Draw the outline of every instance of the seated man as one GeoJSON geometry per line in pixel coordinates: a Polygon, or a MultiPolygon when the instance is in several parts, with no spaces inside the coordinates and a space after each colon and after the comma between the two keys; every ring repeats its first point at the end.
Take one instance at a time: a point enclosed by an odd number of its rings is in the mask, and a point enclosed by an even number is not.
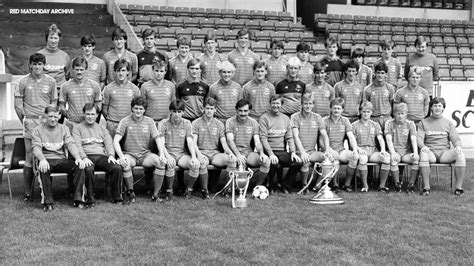
{"type": "Polygon", "coordinates": [[[267,155],[265,155],[260,139],[258,122],[249,116],[252,105],[247,99],[241,99],[236,104],[237,115],[230,118],[226,121],[226,133],[228,145],[237,159],[233,163],[229,168],[235,169],[238,162],[244,166],[253,167],[259,167],[258,171],[254,172],[253,176],[250,181],[250,188],[259,185],[263,185],[270,169],[270,161],[267,155]],[[252,141],[253,141],[256,151],[255,153],[251,145],[252,141]]]}
{"type": "Polygon", "coordinates": [[[153,184],[154,188],[151,200],[157,202],[163,201],[157,196],[160,190],[164,179],[166,161],[159,133],[153,119],[144,115],[147,106],[146,101],[143,97],[135,97],[131,102],[131,114],[127,116],[120,121],[115,135],[113,141],[113,145],[118,156],[120,165],[123,167],[123,176],[126,189],[126,202],[136,203],[136,197],[133,187],[133,178],[132,169],[136,166],[142,166],[148,168],[155,168],[153,175],[153,184]],[[159,153],[158,155],[151,152],[149,145],[153,139],[156,143],[159,153]],[[125,138],[122,146],[120,142],[125,138]]]}
{"type": "Polygon", "coordinates": [[[200,162],[197,158],[193,141],[192,128],[191,122],[183,118],[185,107],[185,103],[181,100],[176,100],[171,102],[169,107],[170,113],[170,117],[161,121],[159,125],[159,129],[165,149],[163,149],[166,158],[167,164],[166,174],[167,184],[165,199],[169,199],[171,196],[175,172],[175,166],[179,166],[181,168],[189,171],[189,177],[185,178],[184,182],[186,187],[185,193],[185,197],[189,199],[195,182],[199,175],[200,162]]]}
{"type": "Polygon", "coordinates": [[[429,117],[422,120],[419,125],[417,137],[417,143],[420,148],[420,172],[423,179],[423,190],[420,195],[426,196],[430,194],[430,186],[429,182],[430,172],[430,163],[451,163],[454,165],[455,183],[455,195],[462,196],[464,193],[462,186],[465,175],[466,165],[466,159],[461,147],[461,141],[453,122],[442,116],[447,102],[442,98],[435,97],[431,100],[429,109],[430,113],[429,117]]]}
{"type": "Polygon", "coordinates": [[[122,169],[115,157],[115,151],[113,145],[113,141],[107,130],[96,122],[100,110],[98,106],[93,103],[86,103],[83,108],[84,121],[73,127],[72,135],[78,148],[80,156],[84,161],[86,165],[86,178],[85,183],[87,190],[87,207],[94,207],[95,203],[94,192],[94,170],[106,172],[111,183],[112,195],[112,199],[113,203],[122,204],[122,198],[121,192],[123,175],[122,174],[122,169]]]}
{"type": "Polygon", "coordinates": [[[73,202],[74,207],[84,208],[83,197],[83,189],[85,181],[85,163],[81,158],[77,148],[67,126],[58,123],[60,116],[59,107],[54,105],[50,105],[45,108],[45,113],[48,121],[39,125],[33,131],[33,154],[39,161],[38,169],[39,171],[39,181],[42,197],[41,201],[44,211],[49,211],[53,210],[52,181],[50,173],[66,173],[73,176],[73,185],[74,187],[73,202]],[[74,157],[75,161],[67,159],[66,154],[66,150],[74,157]]]}
{"type": "MultiPolygon", "coordinates": [[[[312,163],[316,162],[320,162],[324,160],[324,153],[318,150],[318,141],[319,135],[321,135],[324,143],[324,147],[329,147],[329,139],[321,117],[320,115],[313,112],[312,111],[314,107],[314,99],[311,93],[307,93],[302,96],[301,102],[302,106],[302,110],[296,113],[291,116],[291,124],[294,138],[297,149],[297,155],[301,158],[303,165],[300,170],[301,176],[302,186],[305,187],[308,181],[309,169],[312,163]]],[[[307,188],[302,194],[308,194],[307,188]]]]}
{"type": "MultiPolygon", "coordinates": [[[[357,162],[359,158],[359,155],[357,151],[357,145],[352,126],[348,118],[341,115],[344,109],[345,100],[341,98],[336,98],[330,102],[331,114],[323,118],[324,126],[329,137],[329,148],[326,148],[326,152],[338,163],[348,163],[347,172],[350,168],[355,169],[357,166],[357,162]],[[352,149],[352,151],[345,149],[344,142],[346,135],[349,141],[349,145],[352,149]]],[[[338,191],[339,189],[338,178],[333,178],[333,190],[338,191]]],[[[346,172],[346,177],[351,174],[346,172]]]]}
{"type": "MultiPolygon", "coordinates": [[[[393,179],[396,185],[397,192],[401,192],[401,184],[399,178],[399,162],[408,163],[412,165],[410,179],[407,188],[407,193],[414,193],[414,183],[418,177],[419,167],[419,156],[417,144],[417,132],[416,127],[413,121],[407,120],[408,106],[404,103],[400,103],[395,105],[394,106],[394,119],[390,119],[386,122],[384,131],[388,149],[391,157],[390,162],[391,166],[390,168],[393,179]]],[[[380,186],[381,188],[385,187],[385,180],[380,180],[380,186]]]]}
{"type": "Polygon", "coordinates": [[[287,180],[290,178],[294,178],[301,167],[301,159],[297,156],[289,117],[280,112],[282,104],[282,95],[276,94],[270,99],[271,103],[271,107],[269,111],[261,116],[259,122],[259,131],[262,144],[266,152],[270,159],[271,163],[269,174],[270,192],[274,192],[278,188],[282,193],[286,194],[290,193],[288,189],[293,180],[287,180]],[[277,170],[278,166],[289,167],[287,175],[283,178],[278,174],[278,185],[274,180],[274,176],[277,170]],[[289,153],[286,149],[287,145],[289,148],[289,153]]]}
{"type": "Polygon", "coordinates": [[[209,177],[207,168],[209,164],[213,165],[220,168],[226,167],[235,160],[235,158],[232,152],[229,148],[225,136],[224,124],[214,117],[217,103],[215,99],[211,98],[207,98],[204,104],[204,115],[192,122],[193,135],[196,151],[196,156],[200,163],[199,176],[202,187],[202,199],[209,199],[208,182],[209,177]],[[219,143],[221,144],[225,153],[221,153],[219,149],[219,143]]]}
{"type": "MultiPolygon", "coordinates": [[[[378,122],[371,120],[371,117],[373,106],[371,102],[366,101],[361,104],[360,108],[361,118],[352,124],[353,132],[357,143],[356,145],[359,156],[358,164],[357,168],[359,171],[363,187],[362,187],[361,192],[368,192],[369,187],[367,182],[368,170],[367,163],[369,162],[382,163],[379,177],[382,183],[378,191],[387,193],[389,189],[385,187],[385,181],[387,180],[390,169],[390,157],[385,148],[385,144],[381,128],[378,122]],[[380,152],[377,151],[376,144],[376,140],[380,146],[380,152]]],[[[347,173],[344,187],[342,188],[347,192],[353,191],[350,185],[356,168],[350,165],[347,169],[347,173]]]]}

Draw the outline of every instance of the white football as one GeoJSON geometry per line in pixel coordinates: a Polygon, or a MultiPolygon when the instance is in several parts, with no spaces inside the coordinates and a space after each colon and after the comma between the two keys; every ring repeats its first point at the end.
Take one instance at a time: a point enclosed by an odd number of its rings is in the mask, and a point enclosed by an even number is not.
{"type": "Polygon", "coordinates": [[[265,199],[269,196],[269,192],[267,188],[265,186],[259,185],[253,189],[253,190],[252,194],[253,198],[261,199],[265,199]]]}

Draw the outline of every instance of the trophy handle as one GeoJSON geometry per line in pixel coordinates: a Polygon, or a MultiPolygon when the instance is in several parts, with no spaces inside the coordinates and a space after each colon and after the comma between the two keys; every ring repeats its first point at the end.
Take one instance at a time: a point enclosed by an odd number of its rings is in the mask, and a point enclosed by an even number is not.
{"type": "Polygon", "coordinates": [[[232,208],[236,208],[235,201],[235,173],[234,171],[230,171],[229,174],[230,180],[231,178],[232,186],[232,208]]]}

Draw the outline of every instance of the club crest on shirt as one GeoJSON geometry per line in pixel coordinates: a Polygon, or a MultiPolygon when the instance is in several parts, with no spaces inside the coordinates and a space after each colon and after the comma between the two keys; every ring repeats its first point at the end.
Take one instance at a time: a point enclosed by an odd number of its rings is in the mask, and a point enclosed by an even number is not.
{"type": "Polygon", "coordinates": [[[330,96],[330,92],[329,91],[325,91],[324,93],[324,97],[329,98],[330,96]]]}
{"type": "Polygon", "coordinates": [[[409,134],[409,129],[403,129],[402,132],[403,135],[406,136],[409,134]]]}
{"type": "Polygon", "coordinates": [[[185,137],[186,135],[186,131],[182,129],[178,131],[180,137],[185,137]]]}
{"type": "Polygon", "coordinates": [[[369,131],[370,134],[373,135],[375,134],[375,128],[371,127],[369,131]]]}
{"type": "Polygon", "coordinates": [[[345,130],[345,126],[344,125],[340,125],[339,127],[339,131],[342,132],[346,131],[345,130]]]}
{"type": "Polygon", "coordinates": [[[357,88],[353,91],[355,91],[355,94],[360,94],[360,90],[361,89],[357,88]]]}
{"type": "Polygon", "coordinates": [[[263,94],[267,96],[270,94],[270,90],[268,88],[264,88],[263,90],[263,94]]]}
{"type": "Polygon", "coordinates": [[[93,70],[97,70],[98,68],[98,64],[94,63],[90,63],[89,66],[89,68],[93,70]]]}
{"type": "Polygon", "coordinates": [[[48,93],[49,91],[49,87],[45,85],[42,87],[42,92],[44,93],[48,93]]]}
{"type": "Polygon", "coordinates": [[[420,102],[421,101],[423,100],[423,95],[421,94],[417,94],[417,98],[420,102]]]}
{"type": "Polygon", "coordinates": [[[246,130],[247,135],[248,134],[252,133],[252,129],[254,128],[250,127],[247,127],[246,130]]]}
{"type": "Polygon", "coordinates": [[[127,90],[127,96],[132,97],[133,95],[133,91],[131,90],[127,90]]]}
{"type": "Polygon", "coordinates": [[[386,90],[383,92],[384,96],[384,97],[388,97],[389,96],[389,92],[386,90]]]}
{"type": "Polygon", "coordinates": [[[367,73],[361,73],[361,77],[364,81],[367,77],[367,73]]]}
{"type": "Polygon", "coordinates": [[[299,84],[296,84],[296,88],[294,89],[298,92],[301,92],[302,88],[299,84]]]}
{"type": "Polygon", "coordinates": [[[88,96],[92,96],[93,94],[93,89],[91,88],[87,88],[86,91],[86,95],[88,96]]]}
{"type": "Polygon", "coordinates": [[[248,58],[248,63],[252,65],[253,65],[255,61],[254,58],[248,58]]]}
{"type": "Polygon", "coordinates": [[[213,135],[217,135],[218,131],[218,129],[214,127],[212,128],[210,128],[210,133],[213,135]]]}
{"type": "Polygon", "coordinates": [[[311,125],[310,123],[311,128],[316,128],[317,126],[317,121],[311,121],[311,125]]]}
{"type": "Polygon", "coordinates": [[[206,92],[205,91],[203,87],[201,86],[199,86],[197,92],[197,94],[202,95],[206,92]]]}
{"type": "Polygon", "coordinates": [[[147,133],[149,130],[149,126],[147,125],[142,125],[142,129],[143,133],[147,133]]]}
{"type": "Polygon", "coordinates": [[[237,96],[238,94],[237,90],[233,89],[231,93],[233,97],[234,96],[237,96]]]}

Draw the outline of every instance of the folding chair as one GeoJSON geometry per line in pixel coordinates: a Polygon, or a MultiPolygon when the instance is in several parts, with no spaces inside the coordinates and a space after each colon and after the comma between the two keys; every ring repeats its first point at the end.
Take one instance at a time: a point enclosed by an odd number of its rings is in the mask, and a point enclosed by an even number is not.
{"type": "Polygon", "coordinates": [[[11,157],[10,162],[0,162],[0,166],[6,167],[2,169],[2,177],[4,171],[7,170],[7,176],[9,192],[10,200],[12,200],[12,194],[10,178],[10,171],[15,170],[19,170],[23,171],[23,166],[25,162],[26,151],[24,142],[24,138],[16,138],[15,141],[11,157]]]}

